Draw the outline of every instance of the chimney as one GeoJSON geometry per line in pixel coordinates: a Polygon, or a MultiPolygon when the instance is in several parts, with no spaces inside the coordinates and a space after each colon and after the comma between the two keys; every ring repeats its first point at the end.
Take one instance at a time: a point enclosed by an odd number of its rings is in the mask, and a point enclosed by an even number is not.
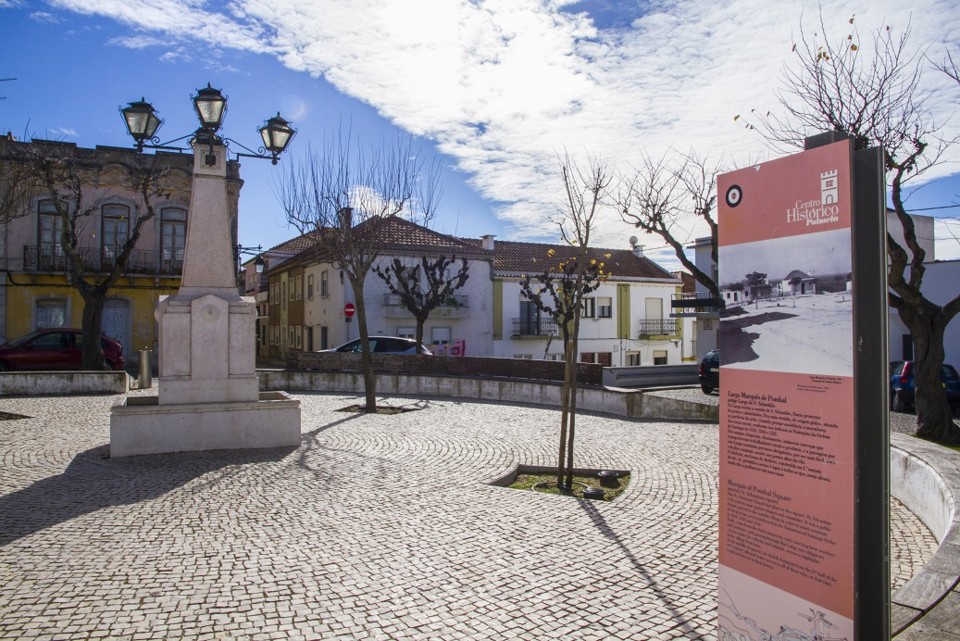
{"type": "Polygon", "coordinates": [[[493,251],[495,247],[495,235],[488,234],[481,236],[482,244],[482,248],[485,250],[493,251]]]}
{"type": "Polygon", "coordinates": [[[349,230],[352,226],[352,208],[348,207],[342,207],[338,212],[338,222],[340,226],[341,230],[349,230]]]}

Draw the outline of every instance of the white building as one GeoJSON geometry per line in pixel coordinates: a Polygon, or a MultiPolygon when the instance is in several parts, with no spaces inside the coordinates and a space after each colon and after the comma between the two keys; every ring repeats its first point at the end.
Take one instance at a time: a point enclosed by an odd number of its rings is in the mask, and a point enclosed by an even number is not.
{"type": "MultiPolygon", "coordinates": [[[[960,293],[960,260],[926,262],[922,288],[925,298],[938,305],[944,305],[960,293]]],[[[914,355],[912,335],[900,319],[897,311],[891,307],[889,317],[889,360],[912,360],[914,355]]],[[[944,338],[945,362],[960,368],[960,321],[956,316],[947,327],[944,338]]]]}
{"type": "MultiPolygon", "coordinates": [[[[268,271],[270,289],[268,353],[278,358],[290,351],[311,351],[330,348],[359,337],[356,316],[350,317],[344,312],[349,303],[356,307],[357,300],[347,278],[328,260],[323,260],[312,243],[295,257],[268,271]]],[[[471,355],[489,355],[492,351],[490,319],[492,254],[473,243],[435,232],[394,216],[386,221],[389,227],[384,234],[387,240],[373,266],[384,268],[398,258],[404,265],[414,265],[423,257],[454,256],[458,261],[448,269],[452,275],[460,269],[460,259],[467,259],[469,275],[467,282],[449,301],[432,312],[424,326],[424,344],[440,353],[456,346],[460,353],[471,355]]],[[[415,337],[416,322],[412,314],[401,305],[398,297],[390,292],[385,282],[371,269],[364,284],[364,299],[369,335],[415,337]]]]}
{"type": "MultiPolygon", "coordinates": [[[[681,281],[642,254],[639,248],[632,250],[591,249],[612,275],[586,298],[581,318],[578,361],[614,366],[680,364],[683,359],[681,322],[669,316],[672,297],[681,290],[681,281]]],[[[493,291],[493,356],[561,360],[563,356],[562,340],[552,320],[541,315],[533,303],[522,295],[520,281],[524,275],[541,273],[574,254],[575,249],[568,246],[504,241],[493,241],[493,237],[485,237],[484,246],[492,250],[495,257],[493,291]]]]}

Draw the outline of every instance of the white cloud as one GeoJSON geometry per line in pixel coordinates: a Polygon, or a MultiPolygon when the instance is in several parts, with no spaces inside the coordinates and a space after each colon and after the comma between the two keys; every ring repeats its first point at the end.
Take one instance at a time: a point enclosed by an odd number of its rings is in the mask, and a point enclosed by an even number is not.
{"type": "Polygon", "coordinates": [[[73,128],[65,127],[56,127],[58,128],[48,129],[46,135],[47,138],[53,140],[59,140],[65,138],[75,138],[79,137],[79,132],[73,128]]]}
{"type": "Polygon", "coordinates": [[[169,42],[165,39],[141,34],[142,35],[116,37],[109,40],[109,44],[137,50],[143,50],[151,47],[164,46],[168,46],[169,42]]]}
{"type": "MultiPolygon", "coordinates": [[[[543,219],[552,214],[560,189],[556,155],[560,149],[600,155],[613,166],[627,167],[643,150],[656,156],[669,150],[722,154],[740,166],[771,154],[759,136],[734,120],[734,115],[776,108],[776,89],[802,16],[812,26],[820,10],[829,29],[845,30],[850,6],[834,0],[797,4],[765,0],[695,1],[663,0],[649,4],[618,5],[635,13],[629,26],[623,21],[610,29],[598,28],[584,9],[595,8],[601,27],[617,14],[618,4],[539,0],[357,0],[347,3],[330,0],[236,0],[221,14],[200,0],[149,0],[132,5],[124,0],[54,0],[55,6],[111,17],[144,32],[161,32],[166,37],[215,41],[226,47],[274,54],[290,68],[326,78],[343,92],[368,103],[400,127],[435,140],[486,198],[504,203],[497,215],[512,224],[512,235],[554,235],[543,219]]],[[[960,41],[960,16],[951,0],[917,0],[906,9],[900,0],[877,0],[857,10],[856,22],[865,33],[886,23],[899,31],[912,24],[912,42],[929,47],[931,58],[960,41]]],[[[599,230],[598,244],[623,247],[634,232],[610,213],[599,230]]],[[[942,123],[956,107],[944,101],[935,112],[942,123]]],[[[944,133],[960,133],[956,118],[944,133]]],[[[960,161],[960,145],[946,159],[960,161]]],[[[662,245],[657,239],[645,239],[645,245],[662,245]]],[[[930,88],[941,82],[931,73],[930,88]]],[[[705,231],[691,226],[691,237],[705,231]]]]}
{"type": "MultiPolygon", "coordinates": [[[[57,23],[60,21],[58,17],[48,12],[41,11],[37,11],[30,14],[29,18],[37,22],[48,23],[57,23]]],[[[13,5],[4,6],[2,2],[0,2],[0,8],[8,8],[13,5]]]]}

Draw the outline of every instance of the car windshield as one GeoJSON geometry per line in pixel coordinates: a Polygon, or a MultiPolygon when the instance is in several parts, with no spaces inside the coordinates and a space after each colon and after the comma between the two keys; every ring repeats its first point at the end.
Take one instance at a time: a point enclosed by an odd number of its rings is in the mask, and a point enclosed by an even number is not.
{"type": "Polygon", "coordinates": [[[944,379],[953,380],[960,378],[957,371],[953,366],[948,364],[944,364],[942,368],[942,376],[944,379]]]}

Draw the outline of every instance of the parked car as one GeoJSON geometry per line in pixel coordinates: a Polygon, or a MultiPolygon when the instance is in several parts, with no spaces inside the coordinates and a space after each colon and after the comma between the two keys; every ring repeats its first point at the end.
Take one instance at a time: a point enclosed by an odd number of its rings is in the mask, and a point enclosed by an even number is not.
{"type": "Polygon", "coordinates": [[[698,377],[701,388],[705,394],[709,394],[720,387],[720,351],[716,349],[708,352],[700,364],[698,372],[698,377]]]}
{"type": "MultiPolygon", "coordinates": [[[[903,412],[913,406],[915,395],[914,372],[915,366],[913,361],[895,361],[891,363],[890,382],[890,401],[891,409],[898,412],[903,412]]],[[[955,368],[948,364],[943,364],[941,371],[941,381],[946,391],[948,401],[955,411],[960,407],[960,376],[955,368]]]]}
{"type": "MultiPolygon", "coordinates": [[[[414,339],[386,336],[369,336],[369,343],[371,352],[381,354],[415,354],[432,355],[432,352],[421,344],[419,353],[416,348],[416,343],[414,339]]],[[[323,352],[337,352],[360,353],[362,349],[360,339],[358,338],[337,347],[319,351],[323,352]]]]}
{"type": "MultiPolygon", "coordinates": [[[[81,329],[65,328],[47,328],[38,330],[0,346],[0,371],[53,370],[80,370],[82,362],[82,333],[81,329]]],[[[105,360],[105,369],[114,370],[123,370],[125,363],[122,345],[116,340],[101,334],[101,343],[105,360]]]]}

